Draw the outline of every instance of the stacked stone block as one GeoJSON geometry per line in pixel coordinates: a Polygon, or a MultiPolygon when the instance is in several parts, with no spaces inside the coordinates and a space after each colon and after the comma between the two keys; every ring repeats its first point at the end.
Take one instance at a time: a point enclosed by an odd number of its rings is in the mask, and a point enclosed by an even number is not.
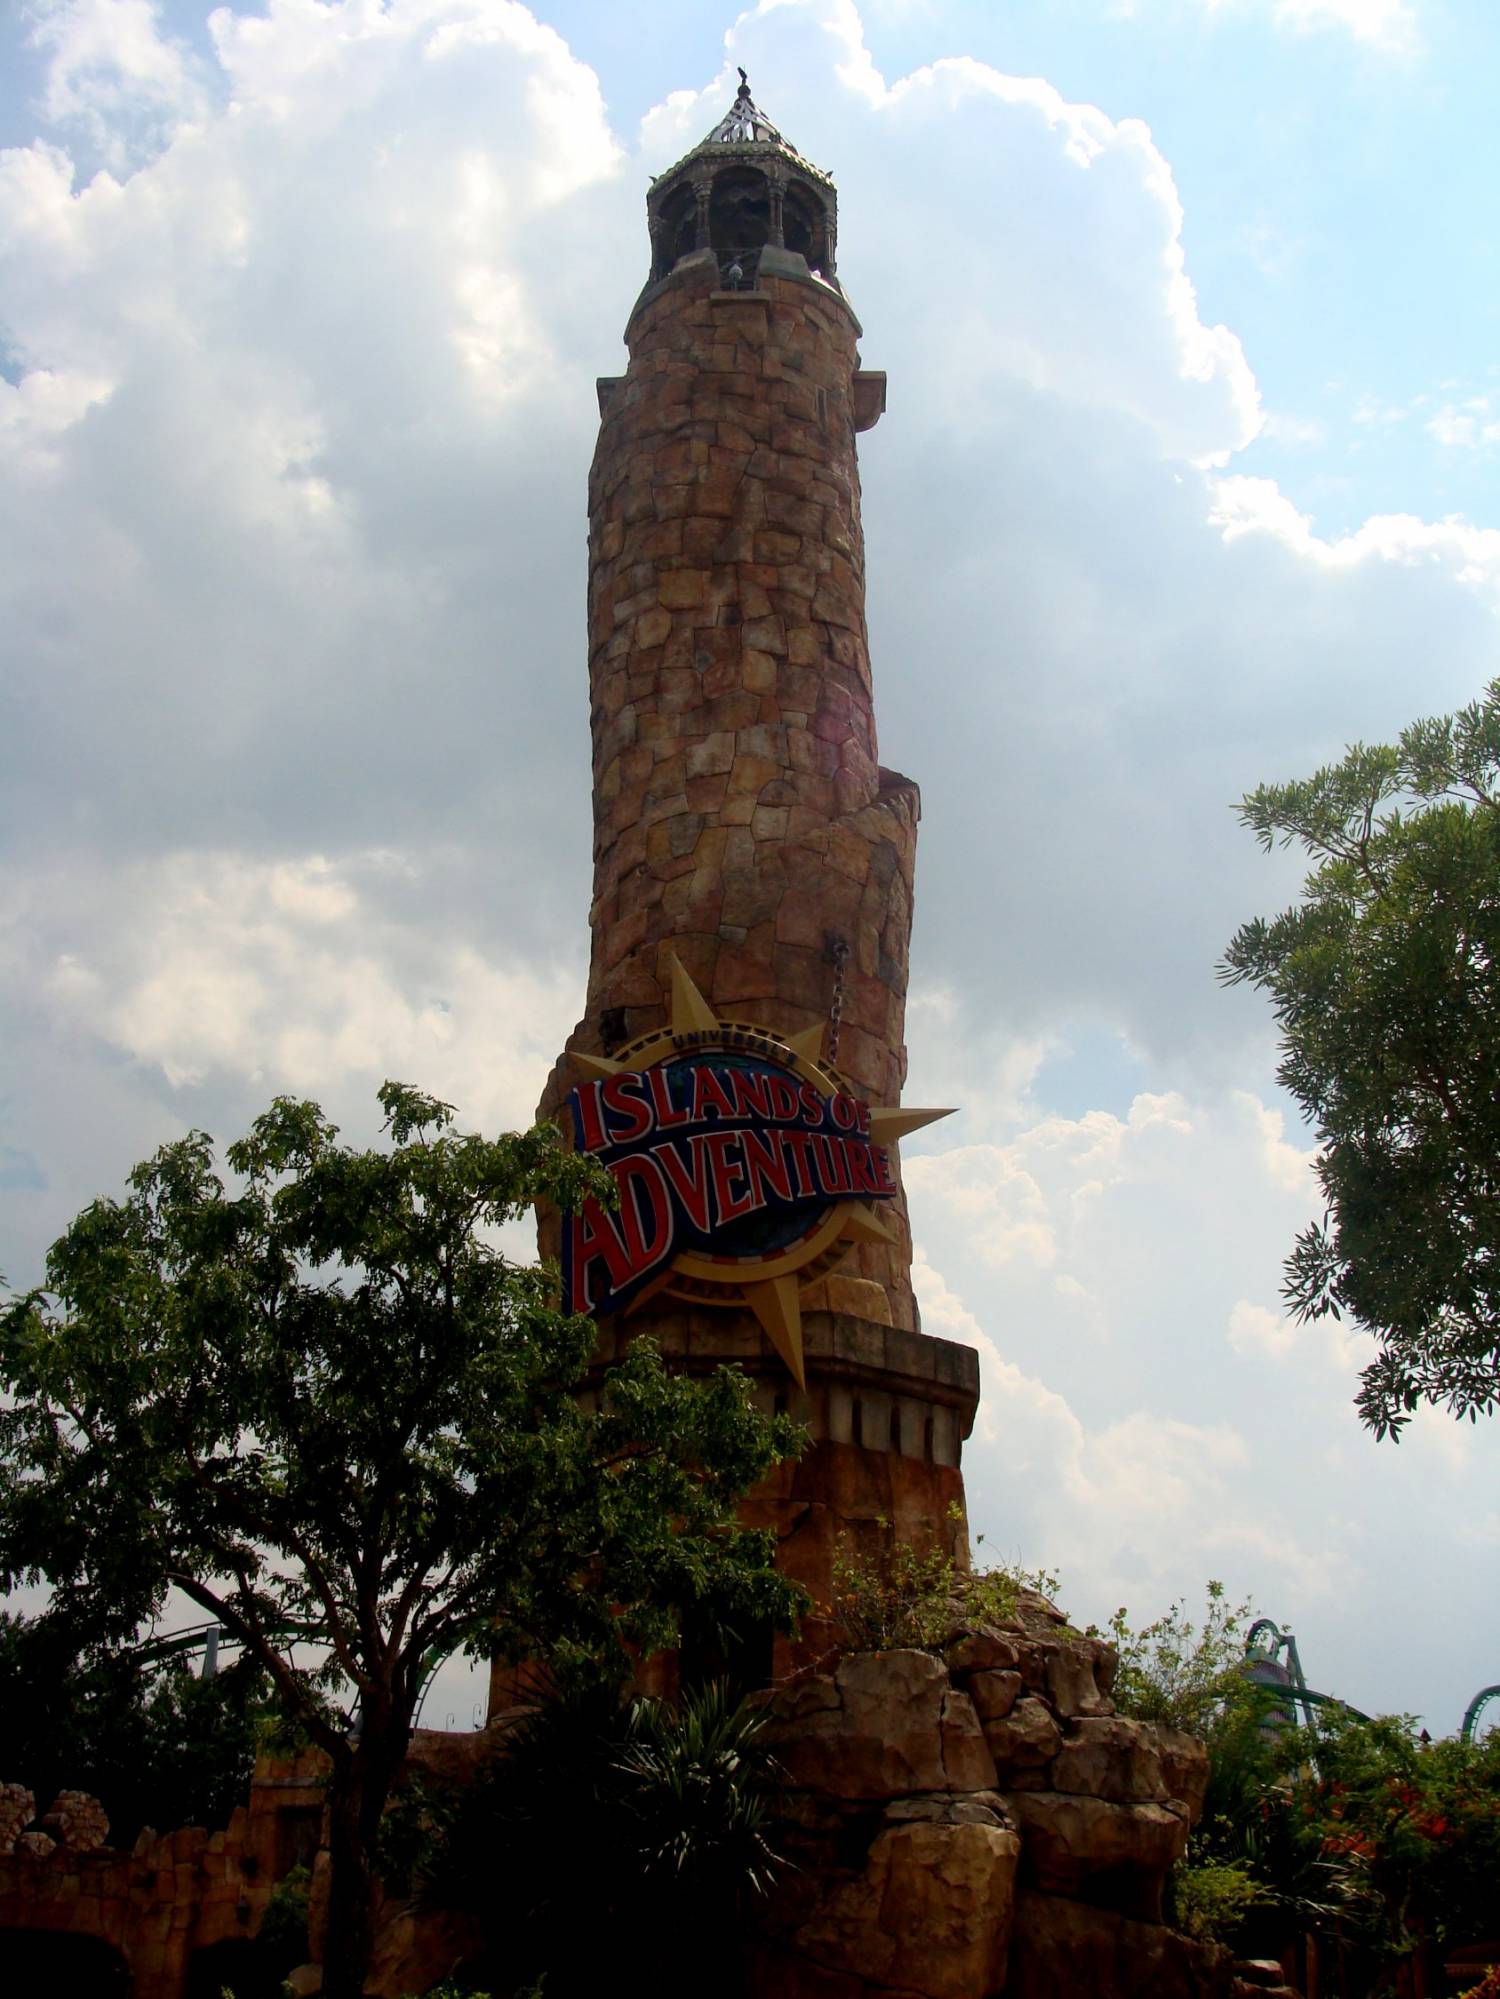
{"type": "Polygon", "coordinates": [[[48,1932],[96,1939],[117,1951],[128,1969],[136,1999],[182,1999],[194,1953],[228,1940],[254,1937],[276,1881],[289,1865],[282,1826],[287,1814],[322,1822],[323,1771],[308,1760],[266,1758],[258,1763],[248,1806],[237,1808],[223,1831],[188,1826],[161,1833],[144,1828],[129,1852],[107,1846],[108,1820],[96,1799],[77,1791],[63,1791],[32,1830],[35,1800],[21,1785],[0,1784],[0,1930],[48,1932]]]}

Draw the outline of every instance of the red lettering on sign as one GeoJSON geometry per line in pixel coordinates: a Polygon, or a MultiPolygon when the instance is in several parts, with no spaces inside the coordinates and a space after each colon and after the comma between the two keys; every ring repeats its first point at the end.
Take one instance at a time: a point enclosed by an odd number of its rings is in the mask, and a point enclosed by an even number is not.
{"type": "Polygon", "coordinates": [[[840,1130],[847,1132],[856,1129],[858,1122],[858,1105],[855,1099],[842,1091],[832,1097],[829,1107],[833,1121],[840,1130]]]}
{"type": "Polygon", "coordinates": [[[651,1110],[640,1094],[642,1078],[636,1071],[622,1071],[605,1079],[602,1088],[603,1109],[612,1116],[626,1120],[623,1128],[611,1126],[609,1130],[609,1142],[619,1144],[628,1143],[645,1135],[652,1129],[653,1120],[651,1110]]]}
{"type": "Polygon", "coordinates": [[[682,1142],[665,1142],[656,1154],[670,1187],[682,1204],[694,1228],[706,1234],[710,1229],[709,1198],[710,1186],[707,1162],[704,1153],[704,1136],[699,1136],[686,1141],[688,1163],[684,1163],[682,1142]]]}
{"type": "Polygon", "coordinates": [[[809,1152],[815,1141],[809,1134],[799,1131],[784,1133],[784,1144],[786,1152],[791,1155],[796,1169],[798,1197],[804,1198],[812,1196],[816,1190],[816,1185],[809,1163],[809,1152]]]}
{"type": "Polygon", "coordinates": [[[779,1131],[763,1134],[747,1129],[742,1135],[743,1153],[752,1196],[756,1207],[764,1207],[769,1199],[765,1188],[784,1202],[792,1199],[791,1173],[785,1154],[786,1134],[779,1131]]]}
{"type": "Polygon", "coordinates": [[[674,1107],[671,1100],[670,1080],[666,1071],[658,1067],[644,1072],[656,1118],[656,1129],[663,1130],[688,1122],[690,1114],[688,1109],[674,1107]]]}
{"type": "Polygon", "coordinates": [[[722,1119],[734,1118],[735,1107],[723,1084],[714,1070],[705,1065],[695,1067],[692,1107],[692,1121],[696,1124],[704,1121],[710,1108],[722,1119]]]}
{"type": "Polygon", "coordinates": [[[769,1092],[770,1078],[764,1074],[755,1074],[737,1068],[728,1073],[737,1115],[747,1118],[754,1116],[769,1121],[772,1116],[769,1092]]]}
{"type": "Polygon", "coordinates": [[[803,1082],[799,1093],[802,1111],[802,1120],[811,1130],[820,1127],[824,1118],[824,1100],[811,1082],[803,1082]]]}
{"type": "Polygon", "coordinates": [[[708,1151],[719,1227],[752,1211],[756,1203],[751,1193],[732,1192],[732,1185],[739,1186],[745,1179],[745,1165],[740,1146],[740,1133],[716,1132],[704,1135],[703,1143],[708,1151]]]}
{"type": "Polygon", "coordinates": [[[893,1194],[897,1191],[891,1169],[891,1155],[887,1148],[874,1147],[872,1153],[877,1173],[878,1191],[882,1193],[893,1194]]]}
{"type": "Polygon", "coordinates": [[[850,1140],[846,1142],[846,1154],[855,1191],[876,1194],[880,1192],[876,1170],[868,1144],[860,1140],[850,1140]]]}
{"type": "Polygon", "coordinates": [[[799,1107],[799,1090],[786,1076],[773,1073],[767,1076],[766,1081],[772,1116],[779,1122],[789,1123],[797,1119],[799,1107]]]}
{"type": "Polygon", "coordinates": [[[845,1141],[839,1138],[821,1137],[813,1140],[819,1178],[823,1191],[830,1196],[850,1192],[850,1178],[844,1155],[845,1141]]]}
{"type": "Polygon", "coordinates": [[[582,1150],[594,1152],[603,1148],[608,1140],[600,1106],[601,1081],[595,1080],[577,1087],[574,1094],[582,1150]]]}
{"type": "Polygon", "coordinates": [[[593,1303],[589,1279],[590,1268],[596,1262],[603,1262],[607,1268],[610,1291],[617,1290],[629,1281],[632,1274],[630,1258],[610,1216],[593,1196],[587,1196],[573,1227],[573,1249],[570,1294],[574,1311],[588,1311],[593,1303]]]}
{"type": "Polygon", "coordinates": [[[644,1272],[670,1252],[673,1229],[671,1204],[662,1171],[652,1153],[630,1155],[615,1163],[612,1170],[620,1195],[619,1219],[634,1278],[644,1272]],[[648,1239],[643,1226],[641,1199],[644,1195],[650,1232],[648,1239]]]}

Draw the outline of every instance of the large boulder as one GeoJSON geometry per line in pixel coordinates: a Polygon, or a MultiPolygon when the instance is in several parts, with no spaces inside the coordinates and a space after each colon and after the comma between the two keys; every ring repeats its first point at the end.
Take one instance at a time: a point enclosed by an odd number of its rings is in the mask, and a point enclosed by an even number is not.
{"type": "Polygon", "coordinates": [[[958,1792],[994,1789],[997,1774],[971,1699],[953,1688],[941,1659],[917,1649],[846,1655],[830,1674],[812,1675],[779,1694],[771,1705],[765,1734],[791,1787],[852,1801],[875,1801],[926,1792],[958,1792]]]}
{"type": "Polygon", "coordinates": [[[1021,1845],[1016,1833],[990,1812],[990,1823],[915,1818],[888,1823],[873,1840],[863,1871],[852,1879],[831,1883],[789,1941],[793,1953],[825,1971],[923,1999],[984,1999],[998,1988],[1007,1964],[1015,1874],[1021,1845]]]}
{"type": "Polygon", "coordinates": [[[1046,1695],[1054,1710],[1061,1717],[1113,1715],[1113,1704],[1101,1690],[1097,1672],[1105,1659],[1114,1660],[1112,1649],[1094,1640],[1075,1638],[1067,1642],[1053,1642],[1042,1647],[1046,1695]]]}
{"type": "Polygon", "coordinates": [[[972,1672],[966,1680],[967,1690],[982,1724],[1005,1719],[1011,1712],[1021,1694],[1024,1683],[1021,1674],[1015,1670],[988,1669],[972,1672]]]}
{"type": "Polygon", "coordinates": [[[1016,1897],[1010,1976],[1004,1999],[1230,1999],[1236,1987],[1227,1951],[1193,1942],[1163,1927],[1070,1900],[1022,1889],[1016,1897]]]}
{"type": "Polygon", "coordinates": [[[1040,1771],[1058,1754],[1062,1739],[1061,1732],[1049,1708],[1041,1699],[1029,1695],[1018,1700],[1006,1717],[985,1722],[984,1734],[1003,1787],[1016,1773],[1040,1771]]]}
{"type": "Polygon", "coordinates": [[[59,1793],[47,1813],[40,1821],[41,1827],[59,1844],[75,1852],[96,1851],[107,1843],[109,1820],[98,1800],[89,1794],[74,1790],[66,1790],[59,1793]]]}
{"type": "Polygon", "coordinates": [[[20,1834],[31,1824],[35,1815],[35,1796],[30,1790],[19,1784],[8,1782],[0,1785],[0,1854],[12,1851],[20,1834]]]}
{"type": "Polygon", "coordinates": [[[1162,1888],[1166,1872],[1184,1851],[1190,1826],[1186,1811],[1165,1803],[1112,1803],[1099,1798],[1022,1789],[1006,1794],[1006,1804],[1022,1832],[1025,1880],[1047,1893],[1081,1899],[1151,1922],[1160,1921],[1162,1888]]]}
{"type": "Polygon", "coordinates": [[[754,1954],[752,1989],[763,1999],[1047,1999],[1238,1999],[1223,1956],[1185,1942],[1160,1926],[1164,1880],[1201,1808],[1208,1758],[1194,1738],[1116,1715],[1108,1695],[1118,1662],[1111,1646],[1072,1631],[1040,1598],[1026,1598],[1012,1623],[953,1632],[942,1657],[917,1649],[853,1655],[782,1686],[768,1700],[767,1738],[787,1779],[777,1805],[780,1845],[793,1864],[782,1872],[754,1954]],[[1011,1942],[1018,1881],[1032,1912],[1024,1942],[1011,1942]]]}
{"type": "Polygon", "coordinates": [[[947,1646],[946,1661],[957,1683],[969,1686],[980,1675],[995,1672],[1018,1673],[1027,1690],[1044,1698],[1059,1717],[1106,1716],[1114,1711],[1107,1692],[1118,1665],[1114,1648],[1099,1640],[1067,1630],[1055,1620],[1045,1621],[1034,1615],[1030,1628],[1010,1630],[989,1626],[956,1635],[947,1646]]]}
{"type": "Polygon", "coordinates": [[[1165,1782],[1160,1731],[1146,1724],[1116,1716],[1101,1718],[1078,1718],[1071,1724],[1050,1771],[1050,1786],[1056,1792],[1087,1795],[1113,1802],[1161,1801],[1176,1795],[1165,1782]]]}
{"type": "Polygon", "coordinates": [[[1186,1807],[1192,1822],[1196,1824],[1202,1812],[1210,1772],[1208,1751],[1201,1740],[1183,1731],[1157,1726],[1153,1730],[1167,1796],[1180,1802],[1186,1807]]]}

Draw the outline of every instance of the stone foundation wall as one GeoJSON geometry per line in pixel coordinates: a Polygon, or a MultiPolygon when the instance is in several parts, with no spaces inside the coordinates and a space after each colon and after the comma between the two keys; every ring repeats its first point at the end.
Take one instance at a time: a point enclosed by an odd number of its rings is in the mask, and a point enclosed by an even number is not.
{"type": "MultiPolygon", "coordinates": [[[[198,1827],[142,1831],[128,1853],[107,1845],[108,1821],[94,1799],[67,1792],[34,1824],[35,1800],[20,1786],[0,1783],[0,1930],[96,1939],[118,1952],[129,1974],[133,1999],[183,1999],[196,1953],[229,1942],[255,1938],[277,1883],[299,1864],[311,1868],[310,1924],[315,1957],[326,1894],[327,1860],[323,1758],[312,1750],[294,1758],[258,1757],[246,1805],[235,1810],[226,1829],[212,1832],[198,1827]]],[[[390,1902],[378,1911],[376,1955],[368,1991],[392,1999],[426,1990],[473,1948],[473,1937],[447,1916],[418,1916],[406,1902],[390,1902]]],[[[495,1747],[494,1738],[417,1730],[407,1766],[441,1782],[462,1782],[495,1747]]],[[[302,1974],[299,1989],[316,1991],[318,1979],[302,1974]]]]}

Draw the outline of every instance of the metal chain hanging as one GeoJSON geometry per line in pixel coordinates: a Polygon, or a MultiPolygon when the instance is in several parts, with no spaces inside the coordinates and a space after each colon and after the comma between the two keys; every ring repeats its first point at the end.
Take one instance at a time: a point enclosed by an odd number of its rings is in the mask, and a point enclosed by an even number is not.
{"type": "Polygon", "coordinates": [[[829,1010],[826,1043],[827,1059],[836,1065],[838,1059],[842,1016],[845,992],[845,968],[850,955],[850,946],[843,938],[835,937],[830,940],[829,948],[835,968],[832,997],[829,1010]]]}

